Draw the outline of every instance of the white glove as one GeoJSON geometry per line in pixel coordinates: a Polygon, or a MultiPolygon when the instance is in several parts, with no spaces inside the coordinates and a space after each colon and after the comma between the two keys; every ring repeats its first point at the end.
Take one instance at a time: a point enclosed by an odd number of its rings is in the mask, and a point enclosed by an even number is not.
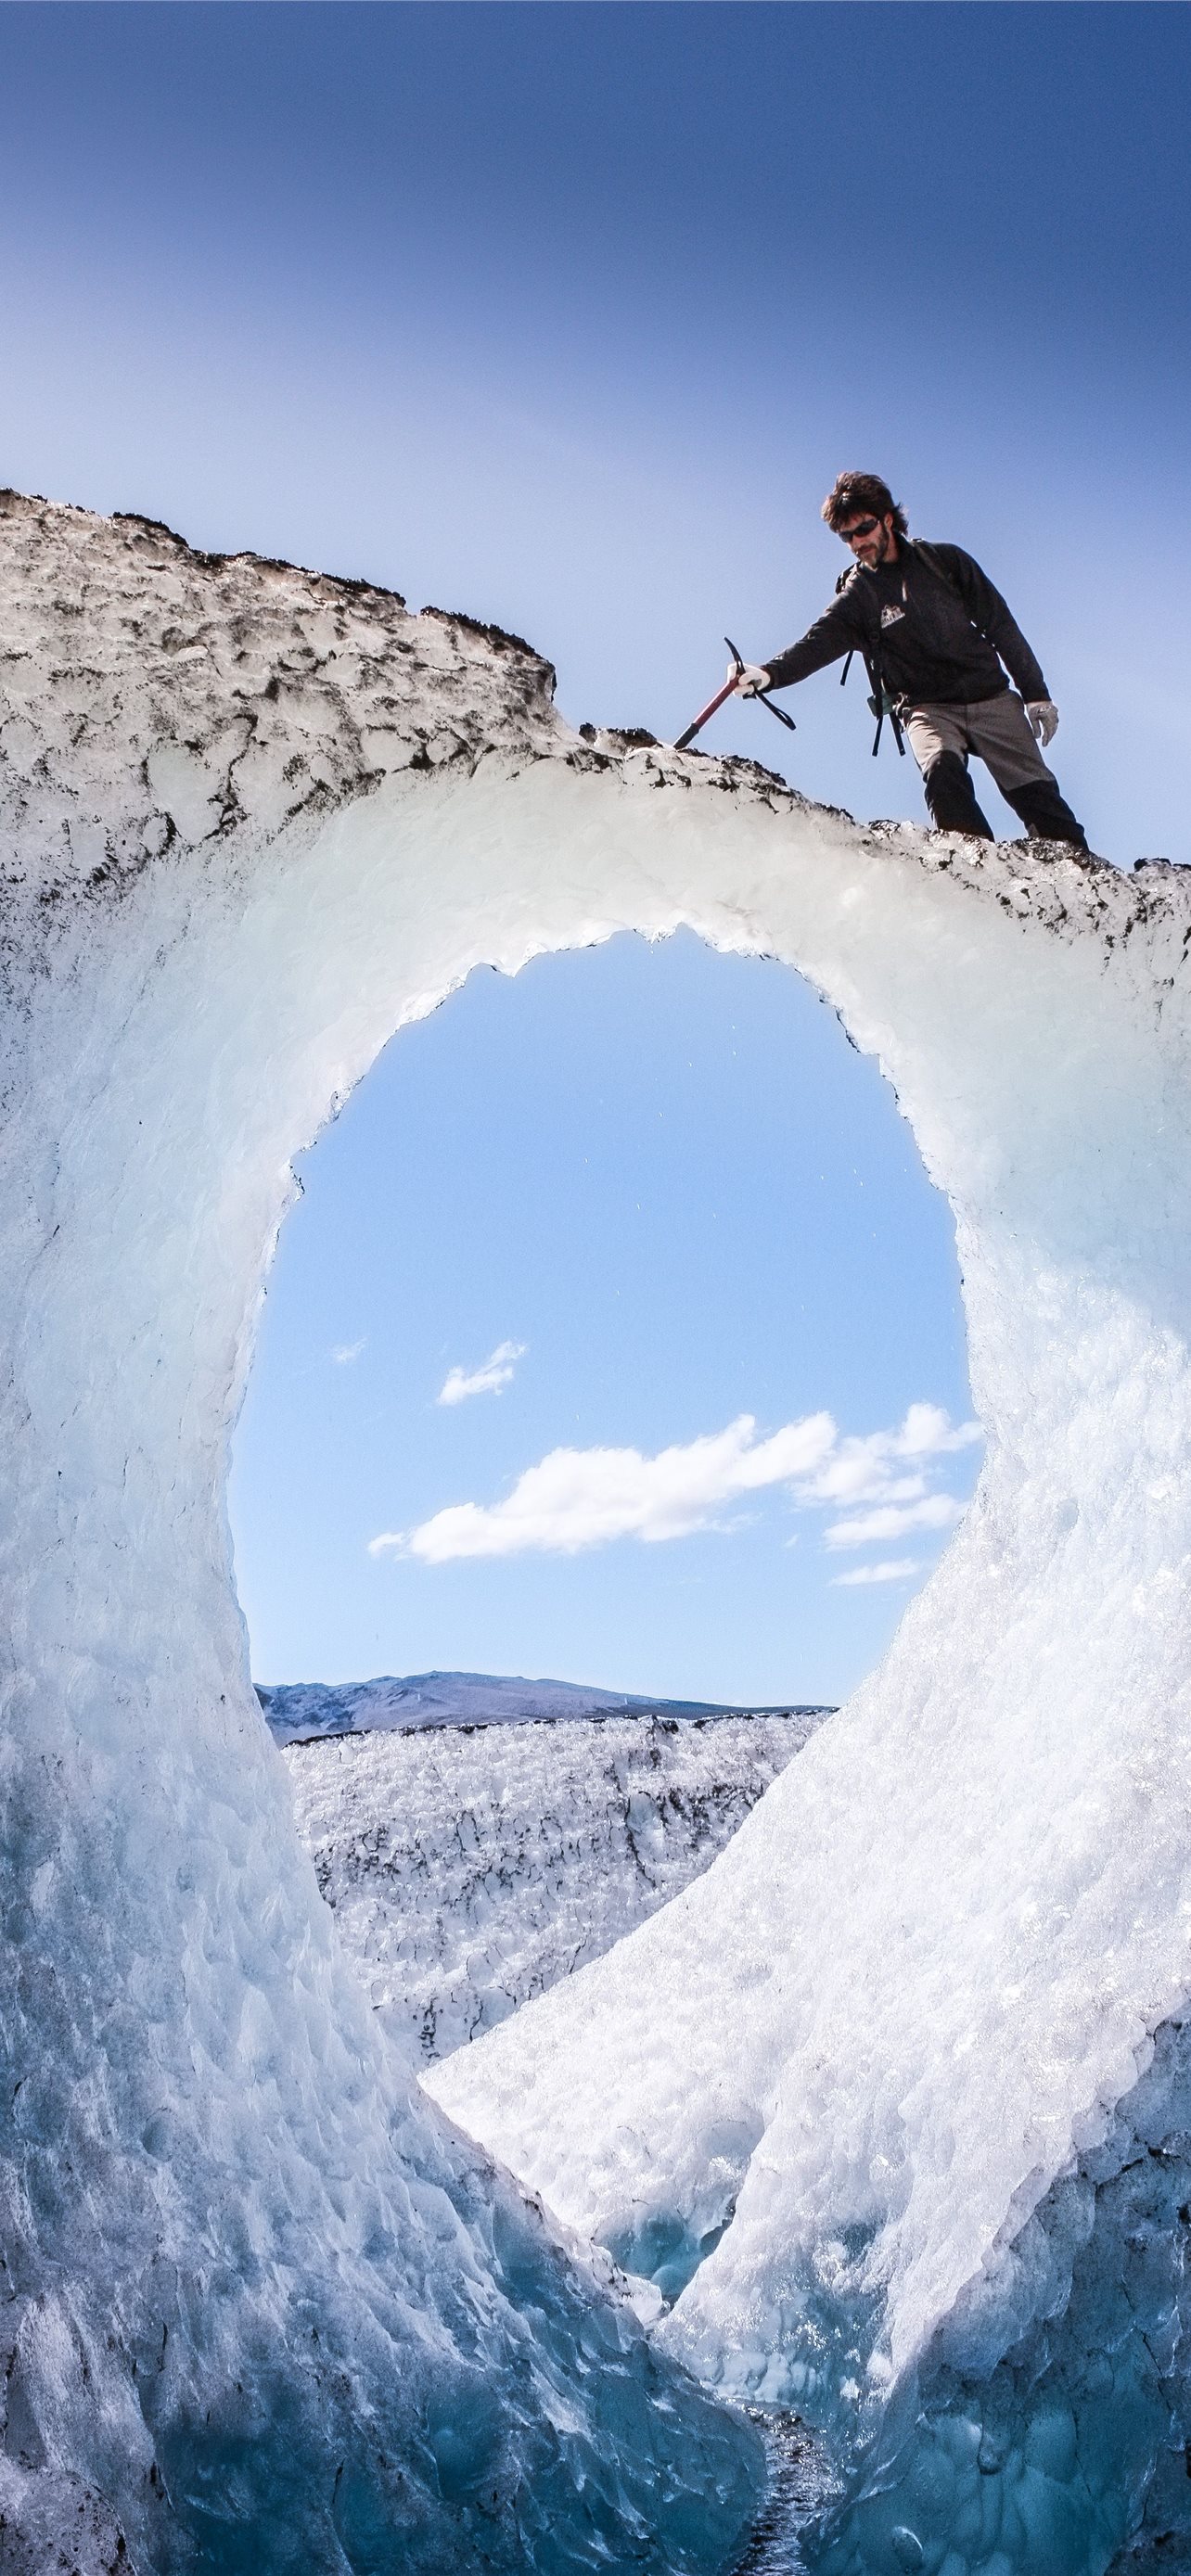
{"type": "Polygon", "coordinates": [[[745,664],[738,672],[734,663],[727,673],[729,679],[735,677],[738,694],[749,699],[769,690],[771,684],[770,673],[765,666],[745,664]]]}
{"type": "Polygon", "coordinates": [[[1051,701],[1045,700],[1027,703],[1026,712],[1035,736],[1043,747],[1048,746],[1057,729],[1059,718],[1057,706],[1051,701]]]}

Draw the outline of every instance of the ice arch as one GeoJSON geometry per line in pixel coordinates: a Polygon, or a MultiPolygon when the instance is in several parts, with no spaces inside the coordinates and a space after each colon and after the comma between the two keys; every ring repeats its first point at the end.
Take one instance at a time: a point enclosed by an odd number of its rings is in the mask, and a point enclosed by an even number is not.
{"type": "MultiPolygon", "coordinates": [[[[621,736],[576,736],[552,710],[550,668],[512,638],[281,565],[195,556],[167,530],[4,499],[5,1293],[4,2050],[0,2103],[8,2384],[0,2511],[33,2535],[80,2507],[149,2569],[715,2567],[731,2558],[756,2487],[755,2445],[668,2357],[725,2384],[796,2396],[837,2428],[898,2418],[929,2365],[971,2391],[1072,2298],[1045,2216],[1123,2136],[1153,2041],[1191,1986],[1188,1807],[1187,904],[1181,881],[859,828],[742,764],[679,760],[621,736]],[[440,2074],[439,2096],[567,2220],[636,2254],[655,2216],[717,2242],[654,2345],[386,2061],[291,1840],[282,1785],[251,1698],[222,1505],[227,1445],[292,1157],[401,1022],[429,1009],[472,965],[684,921],[719,946],[782,955],[817,983],[888,1071],[956,1216],[987,1465],[970,1518],[870,1684],[799,1762],[706,1879],[613,1954],[440,2074]]],[[[921,2531],[858,2507],[835,2544],[842,2565],[992,2566],[963,2430],[921,2531]]],[[[997,2524],[1000,2567],[1031,2564],[1023,2515],[997,2524]]],[[[1094,2563],[1069,2516],[1067,2563],[1094,2563]]]]}

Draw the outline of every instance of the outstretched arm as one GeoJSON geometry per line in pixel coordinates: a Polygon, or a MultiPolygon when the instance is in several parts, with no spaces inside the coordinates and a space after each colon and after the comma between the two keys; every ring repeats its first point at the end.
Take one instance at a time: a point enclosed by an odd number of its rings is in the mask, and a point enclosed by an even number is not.
{"type": "Polygon", "coordinates": [[[843,591],[797,642],[767,663],[771,688],[780,689],[798,682],[862,645],[865,639],[863,626],[848,591],[843,591]]]}

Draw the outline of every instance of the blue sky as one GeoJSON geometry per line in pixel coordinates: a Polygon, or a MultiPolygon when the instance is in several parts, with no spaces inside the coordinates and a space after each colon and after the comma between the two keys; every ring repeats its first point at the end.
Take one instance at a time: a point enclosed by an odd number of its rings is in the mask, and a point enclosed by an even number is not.
{"type": "MultiPolygon", "coordinates": [[[[592,1451],[685,1449],[751,1414],[762,1437],[827,1410],[847,1437],[885,1431],[923,1400],[967,1418],[966,1361],[951,1224],[884,1081],[800,980],[774,963],[716,957],[689,935],[539,960],[514,979],[480,973],[429,1020],[401,1034],[303,1165],[304,1196],[284,1231],[239,1442],[233,1502],[244,1592],[261,1678],[334,1678],[437,1667],[540,1673],[706,1699],[832,1698],[866,1670],[941,1534],[912,1520],[871,1545],[825,1543],[862,1514],[831,1495],[795,1505],[787,1481],[721,1496],[707,1526],[672,1539],[623,1535],[604,1544],[432,1562],[369,1542],[421,1529],[462,1502],[491,1506],[560,1446],[581,1452],[583,1499],[598,1503],[605,1476],[592,1451]],[[437,1401],[453,1368],[473,1372],[505,1344],[509,1382],[452,1404],[437,1401]],[[857,1570],[898,1564],[915,1574],[858,1585],[857,1570]]],[[[968,1447],[931,1460],[930,1497],[967,1492],[977,1453],[968,1447]]],[[[557,1539],[577,1534],[556,1512],[557,1539]]]]}
{"type": "MultiPolygon", "coordinates": [[[[0,424],[4,480],[102,508],[140,507],[208,546],[250,545],[501,620],[551,654],[566,713],[674,733],[719,680],[725,627],[753,655],[787,642],[828,597],[843,552],[818,522],[820,495],[844,462],[886,471],[921,533],[969,544],[1009,595],[1063,713],[1053,757],[1063,787],[1105,854],[1186,856],[1187,496],[1190,14],[1177,6],[978,0],[478,5],[64,5],[0,10],[0,424]]],[[[235,1500],[241,1581],[265,1677],[446,1664],[518,1665],[663,1690],[836,1693],[880,1646],[906,1584],[836,1586],[816,1518],[767,1485],[723,1532],[434,1564],[365,1546],[465,1501],[488,1509],[561,1442],[658,1450],[755,1415],[759,1437],[824,1404],[856,1434],[887,1428],[915,1400],[962,1408],[962,1347],[949,1236],[875,1076],[787,978],[631,944],[477,986],[399,1043],[306,1167],[306,1200],[285,1234],[241,1440],[235,1500]],[[527,1346],[504,1390],[437,1406],[435,1372],[478,1364],[507,1339],[527,1346]],[[569,1069],[548,1114],[525,1068],[548,1043],[569,1069]],[[850,1171],[882,1202],[875,1234],[857,1236],[850,1171]],[[729,1170],[738,1255],[716,1253],[729,1170]],[[662,1116],[632,1102],[645,1065],[662,1116]],[[805,1324],[787,1302],[791,1275],[808,1285],[805,1324]]],[[[710,738],[779,765],[802,788],[865,814],[921,811],[913,764],[871,759],[861,691],[826,674],[795,695],[796,737],[741,707],[710,738]]],[[[954,1452],[931,1471],[959,1489],[973,1453],[954,1452]]]]}

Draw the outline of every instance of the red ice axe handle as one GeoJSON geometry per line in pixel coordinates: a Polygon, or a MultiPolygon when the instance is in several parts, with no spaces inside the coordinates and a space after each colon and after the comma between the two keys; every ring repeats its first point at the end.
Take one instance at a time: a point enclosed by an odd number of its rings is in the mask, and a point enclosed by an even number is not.
{"type": "MultiPolygon", "coordinates": [[[[675,750],[685,750],[718,709],[736,690],[740,674],[744,668],[743,658],[730,638],[725,637],[725,642],[733,656],[735,667],[733,674],[717,694],[700,712],[674,745],[675,750]]],[[[796,730],[795,720],[783,709],[778,706],[767,693],[758,692],[758,700],[789,730],[796,730]]]]}
{"type": "Polygon", "coordinates": [[[677,738],[674,748],[679,751],[686,750],[711,717],[736,690],[738,675],[734,674],[703,708],[681,736],[677,738]]]}

